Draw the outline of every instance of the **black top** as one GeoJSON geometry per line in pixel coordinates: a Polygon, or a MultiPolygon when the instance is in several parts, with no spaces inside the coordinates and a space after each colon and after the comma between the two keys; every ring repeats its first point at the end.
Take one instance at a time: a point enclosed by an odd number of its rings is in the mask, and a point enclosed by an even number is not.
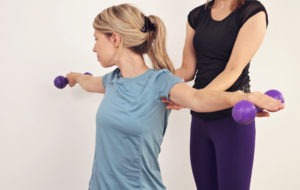
{"type": "MultiPolygon", "coordinates": [[[[195,48],[197,62],[196,65],[196,75],[194,88],[199,89],[203,88],[207,85],[218,75],[223,71],[230,57],[237,36],[240,29],[248,19],[257,13],[263,11],[268,15],[264,7],[259,1],[253,0],[246,0],[244,4],[232,12],[226,17],[223,20],[219,21],[214,20],[211,16],[211,6],[213,2],[210,2],[208,5],[204,4],[193,9],[188,16],[188,21],[190,25],[195,31],[193,42],[194,50],[195,48]]],[[[231,91],[242,90],[246,92],[250,92],[250,84],[249,71],[250,61],[237,80],[227,91],[231,91]]],[[[214,119],[226,117],[231,115],[231,108],[222,111],[206,113],[200,113],[191,111],[192,115],[198,116],[203,119],[214,119]]],[[[268,16],[266,21],[268,24],[268,16]]]]}

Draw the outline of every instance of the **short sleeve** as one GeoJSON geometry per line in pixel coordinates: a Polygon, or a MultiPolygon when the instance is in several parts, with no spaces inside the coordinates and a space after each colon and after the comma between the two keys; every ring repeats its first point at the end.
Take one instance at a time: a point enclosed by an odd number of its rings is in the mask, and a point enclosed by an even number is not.
{"type": "Polygon", "coordinates": [[[268,16],[267,12],[265,8],[259,1],[254,1],[254,0],[252,1],[248,1],[243,7],[241,11],[241,26],[250,18],[256,14],[262,11],[265,12],[266,16],[266,23],[268,26],[268,16]]]}
{"type": "Polygon", "coordinates": [[[188,15],[188,22],[190,26],[194,29],[196,29],[197,25],[197,21],[199,18],[201,11],[202,8],[203,10],[203,5],[198,7],[197,7],[190,11],[188,15]]]}
{"type": "Polygon", "coordinates": [[[157,91],[159,95],[159,97],[164,97],[168,98],[169,96],[170,91],[175,84],[183,82],[183,80],[172,74],[169,70],[165,69],[162,69],[158,75],[157,74],[156,80],[155,82],[157,87],[157,91]]]}
{"type": "Polygon", "coordinates": [[[119,70],[118,68],[114,70],[104,75],[103,75],[102,79],[102,83],[104,87],[105,89],[109,83],[111,83],[114,77],[117,73],[119,70]]]}
{"type": "Polygon", "coordinates": [[[190,26],[194,29],[196,28],[195,23],[195,19],[197,14],[196,13],[195,9],[191,11],[188,15],[188,22],[190,26]]]}

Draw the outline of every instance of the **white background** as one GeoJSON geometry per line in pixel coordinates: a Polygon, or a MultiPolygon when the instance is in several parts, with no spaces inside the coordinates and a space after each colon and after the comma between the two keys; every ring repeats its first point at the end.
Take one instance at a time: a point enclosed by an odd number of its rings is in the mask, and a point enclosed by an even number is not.
{"type": "MultiPolygon", "coordinates": [[[[205,2],[203,1],[146,0],[142,1],[94,0],[23,0],[0,0],[0,83],[1,87],[0,100],[0,190],[82,190],[87,189],[92,167],[95,137],[95,113],[103,95],[85,93],[78,87],[61,90],[56,89],[53,84],[54,77],[72,71],[84,72],[88,71],[100,76],[112,69],[102,69],[92,50],[94,41],[92,23],[95,16],[106,7],[125,2],[133,3],[145,13],[159,15],[164,21],[168,30],[167,41],[168,51],[176,67],[180,66],[185,32],[186,16],[191,9],[205,2]]],[[[257,140],[255,160],[251,190],[300,190],[299,113],[299,92],[299,43],[299,16],[297,12],[300,5],[298,1],[281,1],[261,0],[268,10],[270,22],[265,40],[253,60],[251,70],[252,90],[265,91],[272,88],[282,91],[286,100],[286,110],[272,114],[270,118],[257,118],[257,140]]],[[[191,190],[195,189],[189,161],[189,133],[190,117],[188,109],[172,112],[160,156],[161,169],[164,181],[169,190],[191,190]]]]}

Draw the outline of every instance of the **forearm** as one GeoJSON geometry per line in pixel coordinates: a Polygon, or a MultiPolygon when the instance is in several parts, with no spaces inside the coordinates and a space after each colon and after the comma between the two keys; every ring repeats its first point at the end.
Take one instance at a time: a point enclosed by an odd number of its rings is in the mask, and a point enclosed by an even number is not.
{"type": "Polygon", "coordinates": [[[233,68],[235,69],[226,69],[221,73],[212,81],[205,87],[205,89],[214,90],[220,90],[224,91],[231,87],[235,82],[237,80],[241,73],[243,68],[239,69],[233,68]]]}
{"type": "Polygon", "coordinates": [[[195,72],[193,71],[190,70],[192,69],[188,69],[184,67],[181,67],[175,70],[175,75],[180,78],[184,80],[184,82],[189,82],[193,80],[194,78],[195,72]]]}
{"type": "Polygon", "coordinates": [[[195,32],[193,28],[190,26],[188,22],[186,24],[186,37],[183,51],[182,64],[180,68],[176,69],[175,74],[177,76],[183,79],[184,79],[185,82],[188,82],[194,79],[195,74],[196,70],[196,61],[197,63],[196,57],[195,48],[194,50],[193,41],[195,32]]]}
{"type": "Polygon", "coordinates": [[[190,105],[190,109],[197,112],[210,112],[217,111],[232,107],[239,101],[247,99],[247,95],[239,91],[233,92],[226,92],[222,91],[210,90],[202,89],[204,90],[197,90],[194,94],[192,105],[190,105]]]}
{"type": "Polygon", "coordinates": [[[79,84],[81,88],[88,92],[91,92],[91,87],[90,82],[93,77],[89,75],[85,75],[81,74],[77,76],[75,80],[77,84],[79,84]]]}
{"type": "Polygon", "coordinates": [[[79,84],[82,89],[88,92],[93,92],[104,93],[104,89],[102,83],[102,78],[100,77],[96,77],[89,75],[85,75],[85,74],[70,72],[72,73],[67,74],[67,76],[69,83],[70,87],[72,87],[77,84],[79,84]]]}

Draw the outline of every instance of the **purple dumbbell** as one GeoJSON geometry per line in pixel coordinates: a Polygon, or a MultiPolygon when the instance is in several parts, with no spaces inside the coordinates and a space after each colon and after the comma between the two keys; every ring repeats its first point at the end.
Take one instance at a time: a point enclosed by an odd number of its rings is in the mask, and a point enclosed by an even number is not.
{"type": "MultiPolygon", "coordinates": [[[[238,123],[243,125],[247,125],[253,122],[258,111],[259,112],[263,110],[259,108],[258,108],[252,103],[246,100],[242,100],[235,105],[232,110],[232,116],[234,120],[238,123]]],[[[283,104],[284,102],[284,98],[282,94],[282,93],[277,90],[272,89],[265,92],[265,94],[271,96],[271,97],[281,101],[283,104]]]]}
{"type": "MultiPolygon", "coordinates": [[[[60,75],[58,76],[54,79],[54,84],[57,88],[62,89],[68,84],[68,79],[65,77],[60,75]]],[[[91,73],[87,72],[85,72],[84,75],[92,75],[91,73]]]]}

